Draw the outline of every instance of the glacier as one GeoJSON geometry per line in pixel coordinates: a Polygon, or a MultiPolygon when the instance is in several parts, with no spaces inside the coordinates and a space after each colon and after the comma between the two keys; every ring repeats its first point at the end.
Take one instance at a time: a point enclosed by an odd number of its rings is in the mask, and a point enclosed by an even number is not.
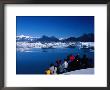
{"type": "Polygon", "coordinates": [[[43,41],[36,41],[41,37],[34,37],[30,36],[26,35],[28,36],[22,35],[18,35],[20,36],[16,36],[16,45],[17,51],[23,51],[27,50],[25,51],[35,48],[46,48],[44,49],[48,48],[46,49],[51,48],[71,48],[75,47],[82,48],[87,48],[92,49],[93,52],[94,48],[94,42],[88,42],[74,41],[62,41],[66,38],[61,38],[57,39],[60,40],[56,42],[54,41],[49,41],[48,43],[48,40],[46,41],[41,42],[43,41]]]}
{"type": "Polygon", "coordinates": [[[22,51],[28,50],[34,48],[46,48],[44,49],[48,48],[46,49],[51,48],[66,48],[70,46],[73,46],[81,48],[90,48],[94,47],[94,42],[70,42],[66,43],[60,42],[55,42],[45,43],[37,42],[33,43],[27,42],[16,42],[16,44],[17,50],[22,51]]]}

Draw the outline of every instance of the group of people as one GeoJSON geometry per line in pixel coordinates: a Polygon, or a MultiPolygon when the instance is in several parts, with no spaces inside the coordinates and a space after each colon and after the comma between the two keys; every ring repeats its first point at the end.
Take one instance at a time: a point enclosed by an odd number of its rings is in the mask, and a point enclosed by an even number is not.
{"type": "Polygon", "coordinates": [[[57,60],[55,64],[51,64],[49,68],[45,71],[45,74],[49,74],[47,75],[52,74],[60,74],[64,73],[78,69],[82,67],[88,67],[88,59],[86,55],[82,55],[84,56],[81,58],[80,58],[79,54],[75,56],[71,54],[72,55],[68,55],[66,59],[65,58],[63,62],[59,59],[57,60]]]}

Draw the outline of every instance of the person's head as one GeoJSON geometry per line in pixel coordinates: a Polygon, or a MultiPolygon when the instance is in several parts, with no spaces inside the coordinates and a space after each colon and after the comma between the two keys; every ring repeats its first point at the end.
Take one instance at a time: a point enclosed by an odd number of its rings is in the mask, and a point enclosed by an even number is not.
{"type": "Polygon", "coordinates": [[[61,63],[61,60],[59,60],[59,63],[61,63]]]}
{"type": "Polygon", "coordinates": [[[54,66],[54,64],[50,64],[50,68],[52,66],[54,66]]]}
{"type": "Polygon", "coordinates": [[[77,54],[76,57],[79,57],[79,54],[77,54]]]}
{"type": "Polygon", "coordinates": [[[67,59],[64,59],[64,61],[67,61],[67,59]]]}
{"type": "Polygon", "coordinates": [[[58,60],[56,60],[57,65],[58,64],[58,60]]]}
{"type": "Polygon", "coordinates": [[[61,58],[57,58],[57,61],[61,60],[59,59],[61,58]]]}
{"type": "Polygon", "coordinates": [[[81,54],[78,53],[77,55],[79,56],[81,54]]]}
{"type": "Polygon", "coordinates": [[[72,56],[72,54],[69,55],[72,56]]]}
{"type": "Polygon", "coordinates": [[[84,54],[83,57],[86,58],[86,54],[84,54]]]}
{"type": "Polygon", "coordinates": [[[49,68],[46,70],[51,70],[49,68]]]}

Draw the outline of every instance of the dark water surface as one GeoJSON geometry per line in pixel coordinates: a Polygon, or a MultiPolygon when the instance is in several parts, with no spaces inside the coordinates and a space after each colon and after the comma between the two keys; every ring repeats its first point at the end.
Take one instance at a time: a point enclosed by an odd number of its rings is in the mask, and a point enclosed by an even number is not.
{"type": "Polygon", "coordinates": [[[21,51],[16,51],[16,74],[44,74],[44,72],[48,67],[49,69],[50,64],[53,63],[53,65],[58,58],[60,58],[63,62],[63,59],[67,57],[68,54],[72,54],[75,55],[80,54],[81,58],[85,53],[88,57],[89,58],[93,59],[92,60],[88,62],[93,63],[94,59],[94,52],[88,49],[84,50],[86,49],[80,49],[76,47],[77,48],[64,48],[48,49],[36,49],[36,48],[28,50],[29,51],[19,52],[21,51]]]}

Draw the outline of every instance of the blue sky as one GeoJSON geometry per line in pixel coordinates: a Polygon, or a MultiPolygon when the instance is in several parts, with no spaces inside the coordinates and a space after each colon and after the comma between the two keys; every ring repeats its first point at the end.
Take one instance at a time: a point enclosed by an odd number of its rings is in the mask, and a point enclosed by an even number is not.
{"type": "Polygon", "coordinates": [[[77,37],[82,35],[86,33],[86,34],[89,33],[94,33],[94,16],[16,16],[16,29],[17,33],[15,34],[20,35],[29,35],[35,37],[41,37],[43,35],[50,36],[54,36],[59,38],[63,37],[62,38],[72,37],[71,36],[77,37]]]}

